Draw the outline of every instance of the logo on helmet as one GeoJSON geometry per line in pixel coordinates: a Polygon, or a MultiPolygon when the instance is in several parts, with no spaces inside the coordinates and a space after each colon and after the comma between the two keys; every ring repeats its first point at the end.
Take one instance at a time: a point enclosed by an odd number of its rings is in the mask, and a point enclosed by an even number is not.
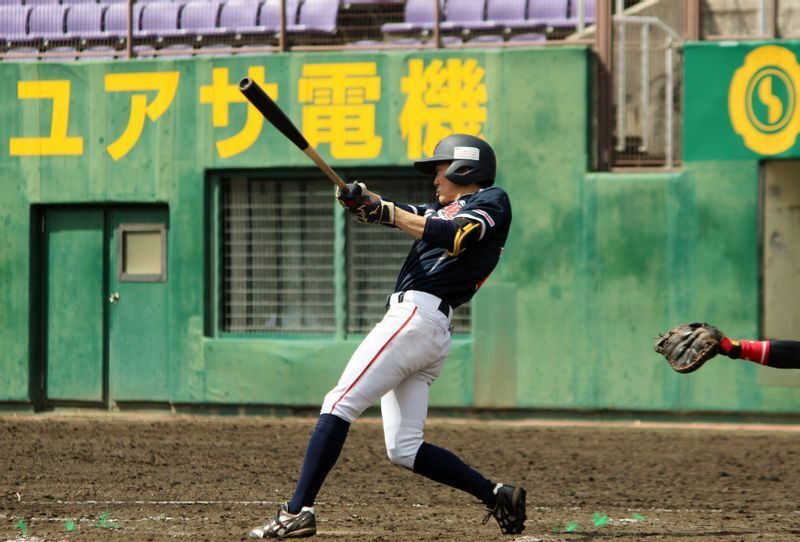
{"type": "Polygon", "coordinates": [[[460,159],[473,160],[477,161],[480,160],[480,150],[475,147],[455,146],[453,153],[453,159],[456,160],[460,159]]]}

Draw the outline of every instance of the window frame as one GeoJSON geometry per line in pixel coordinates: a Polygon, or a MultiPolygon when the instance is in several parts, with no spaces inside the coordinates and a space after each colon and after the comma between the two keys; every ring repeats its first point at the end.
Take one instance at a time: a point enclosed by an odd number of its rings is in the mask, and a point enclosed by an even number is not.
{"type": "Polygon", "coordinates": [[[116,248],[117,270],[116,277],[119,282],[165,282],[167,279],[167,269],[168,265],[167,256],[167,231],[166,224],[162,223],[120,223],[116,229],[116,238],[117,236],[116,248]],[[161,269],[160,273],[154,274],[135,274],[125,272],[125,247],[125,232],[157,232],[160,236],[160,247],[161,269]]]}

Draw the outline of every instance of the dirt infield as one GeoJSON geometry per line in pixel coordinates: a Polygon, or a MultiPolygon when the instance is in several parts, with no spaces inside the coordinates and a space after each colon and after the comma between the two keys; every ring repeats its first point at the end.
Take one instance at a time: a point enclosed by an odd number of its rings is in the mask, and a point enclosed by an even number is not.
{"type": "MultiPolygon", "coordinates": [[[[483,508],[470,496],[440,485],[392,465],[386,458],[380,424],[369,418],[354,424],[340,460],[320,493],[317,505],[319,540],[388,541],[440,540],[445,541],[515,540],[520,541],[647,541],[656,540],[703,541],[800,540],[800,470],[800,432],[790,431],[634,426],[625,424],[576,426],[431,420],[425,436],[430,442],[450,448],[494,480],[522,483],[528,490],[528,523],[523,535],[503,537],[494,521],[482,526],[483,508]]],[[[290,495],[314,420],[111,414],[85,415],[0,415],[1,490],[0,497],[0,540],[88,541],[240,540],[290,495]]]]}

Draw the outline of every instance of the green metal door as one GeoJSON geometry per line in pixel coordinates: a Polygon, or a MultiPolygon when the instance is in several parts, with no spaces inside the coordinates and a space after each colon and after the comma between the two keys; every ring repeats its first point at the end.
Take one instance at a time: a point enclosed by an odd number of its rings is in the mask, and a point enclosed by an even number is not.
{"type": "Polygon", "coordinates": [[[104,237],[104,214],[102,210],[80,209],[56,209],[45,212],[46,271],[45,275],[46,341],[45,355],[46,395],[50,401],[72,401],[103,402],[103,390],[104,280],[105,274],[104,237]]]}
{"type": "Polygon", "coordinates": [[[169,329],[167,318],[168,283],[167,254],[168,210],[164,207],[113,209],[109,214],[109,295],[108,320],[109,394],[112,401],[164,402],[169,399],[168,341],[169,329]]]}

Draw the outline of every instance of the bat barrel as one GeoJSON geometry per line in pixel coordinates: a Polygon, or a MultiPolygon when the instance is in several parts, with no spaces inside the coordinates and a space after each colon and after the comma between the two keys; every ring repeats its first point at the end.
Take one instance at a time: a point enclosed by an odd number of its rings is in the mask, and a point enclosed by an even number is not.
{"type": "Polygon", "coordinates": [[[292,122],[273,100],[269,96],[260,85],[251,78],[245,77],[240,80],[239,85],[240,91],[261,114],[274,126],[299,148],[304,151],[309,145],[307,141],[292,122]]]}
{"type": "Polygon", "coordinates": [[[268,121],[301,150],[338,186],[343,189],[346,187],[345,183],[309,144],[302,134],[280,108],[254,80],[249,77],[243,77],[239,82],[238,87],[240,91],[247,99],[268,121]]]}

